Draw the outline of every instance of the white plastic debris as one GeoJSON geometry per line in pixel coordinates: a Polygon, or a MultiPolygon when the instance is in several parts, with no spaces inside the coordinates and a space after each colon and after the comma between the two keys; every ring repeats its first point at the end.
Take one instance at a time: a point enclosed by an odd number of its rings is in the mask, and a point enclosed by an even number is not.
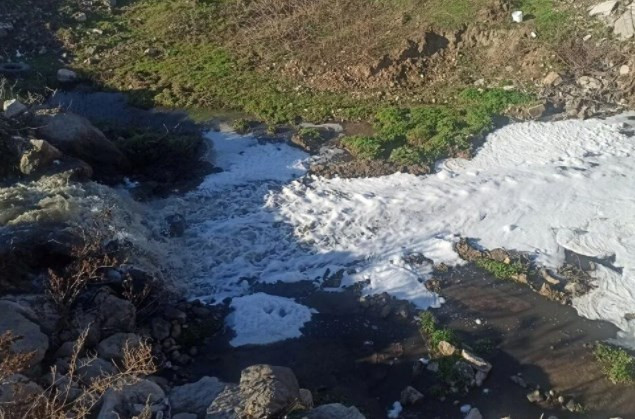
{"type": "Polygon", "coordinates": [[[513,12],[512,13],[512,18],[513,22],[518,23],[522,23],[523,21],[524,15],[522,11],[515,11],[513,12]]]}

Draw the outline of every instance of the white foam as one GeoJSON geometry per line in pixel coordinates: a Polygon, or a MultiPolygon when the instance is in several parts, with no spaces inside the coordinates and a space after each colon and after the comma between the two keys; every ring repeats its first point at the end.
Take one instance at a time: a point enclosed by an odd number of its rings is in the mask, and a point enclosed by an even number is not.
{"type": "Polygon", "coordinates": [[[424,281],[430,276],[431,266],[405,263],[403,256],[418,251],[437,263],[462,264],[452,247],[460,235],[475,238],[486,248],[504,247],[533,253],[539,262],[554,269],[563,263],[565,249],[595,257],[613,256],[616,270],[600,267],[595,273],[597,288],[573,303],[583,316],[611,321],[623,329],[623,343],[635,346],[635,328],[624,319],[624,314],[633,310],[635,298],[635,138],[623,126],[628,119],[513,124],[493,133],[472,161],[453,159],[439,163],[437,173],[424,177],[401,174],[369,179],[331,179],[315,178],[291,179],[302,174],[306,154],[283,145],[260,144],[252,138],[212,134],[219,164],[228,171],[208,177],[200,190],[183,198],[190,226],[184,239],[187,250],[179,249],[177,255],[192,272],[192,281],[188,283],[192,294],[216,300],[248,292],[248,281],[267,282],[309,280],[320,281],[326,271],[345,269],[344,284],[367,280],[366,293],[386,292],[411,301],[421,308],[438,305],[443,301],[425,288],[424,281]]]}
{"type": "Polygon", "coordinates": [[[267,344],[301,336],[300,329],[311,320],[312,313],[317,312],[297,303],[291,299],[260,293],[233,298],[230,307],[235,310],[226,318],[226,324],[236,332],[236,337],[231,340],[230,344],[235,347],[250,344],[267,344]]]}

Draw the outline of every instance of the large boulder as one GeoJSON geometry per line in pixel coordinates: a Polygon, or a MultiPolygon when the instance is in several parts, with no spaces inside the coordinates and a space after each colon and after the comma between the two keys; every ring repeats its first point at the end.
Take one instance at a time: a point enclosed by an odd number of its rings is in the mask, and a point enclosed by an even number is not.
{"type": "Polygon", "coordinates": [[[20,161],[20,171],[24,174],[28,175],[36,172],[46,167],[56,160],[60,159],[63,155],[60,151],[45,140],[29,140],[30,148],[22,154],[20,161]]]}
{"type": "Polygon", "coordinates": [[[123,153],[98,129],[91,124],[87,119],[72,113],[38,113],[36,120],[39,135],[63,152],[88,162],[99,176],[112,176],[121,174],[129,169],[129,162],[123,153]]]}
{"type": "Polygon", "coordinates": [[[119,298],[104,288],[95,298],[95,304],[97,308],[98,316],[102,330],[107,333],[118,332],[130,332],[135,329],[136,317],[136,308],[130,301],[119,298]]]}
{"type": "Polygon", "coordinates": [[[130,347],[138,346],[141,342],[141,338],[137,335],[132,333],[117,333],[101,341],[97,347],[97,351],[100,357],[107,360],[111,359],[114,360],[121,360],[124,356],[124,349],[126,344],[130,347]]]}
{"type": "Polygon", "coordinates": [[[205,414],[208,408],[217,397],[225,388],[226,384],[213,377],[203,377],[198,381],[173,388],[169,395],[170,404],[174,413],[186,413],[184,412],[194,413],[201,416],[205,414]]]}
{"type": "Polygon", "coordinates": [[[234,384],[227,384],[222,392],[214,400],[207,410],[205,418],[208,419],[240,419],[243,417],[242,410],[242,399],[239,386],[234,384]]]}
{"type": "Polygon", "coordinates": [[[19,374],[13,374],[12,376],[8,377],[0,383],[0,405],[6,405],[10,403],[15,403],[18,397],[22,400],[28,400],[29,398],[43,393],[45,391],[39,385],[31,381],[23,375],[19,374]]]}
{"type": "Polygon", "coordinates": [[[244,414],[249,417],[256,418],[266,418],[275,417],[300,399],[300,389],[296,377],[291,369],[284,367],[267,365],[262,364],[248,367],[241,372],[240,387],[242,397],[244,405],[244,414]]]}
{"type": "Polygon", "coordinates": [[[126,386],[119,390],[110,389],[104,395],[102,399],[101,408],[96,419],[114,419],[127,418],[139,415],[148,403],[152,412],[163,412],[169,410],[169,404],[165,394],[159,385],[149,380],[142,380],[135,384],[126,386]]]}
{"type": "Polygon", "coordinates": [[[339,403],[333,403],[320,406],[310,411],[305,415],[306,419],[366,419],[364,417],[355,406],[347,407],[339,403]]]}
{"type": "Polygon", "coordinates": [[[40,363],[49,347],[49,339],[41,330],[39,326],[22,313],[18,304],[8,301],[0,301],[0,331],[0,335],[10,332],[17,338],[11,345],[11,351],[15,353],[33,353],[28,366],[31,367],[40,363]]]}
{"type": "Polygon", "coordinates": [[[96,379],[117,373],[114,363],[98,358],[82,358],[78,362],[79,366],[77,370],[77,374],[79,381],[85,385],[89,385],[96,379]]]}

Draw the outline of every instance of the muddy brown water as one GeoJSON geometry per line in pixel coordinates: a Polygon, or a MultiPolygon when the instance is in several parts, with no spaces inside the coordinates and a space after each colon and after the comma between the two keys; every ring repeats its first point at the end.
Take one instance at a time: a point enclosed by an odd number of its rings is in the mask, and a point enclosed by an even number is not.
{"type": "Polygon", "coordinates": [[[539,418],[542,413],[560,418],[579,417],[592,418],[635,417],[635,390],[631,387],[613,385],[605,379],[592,356],[592,343],[615,337],[616,328],[609,323],[587,320],[578,316],[574,309],[545,299],[519,284],[493,279],[476,268],[467,266],[453,270],[444,276],[442,292],[447,301],[441,308],[434,311],[441,323],[454,329],[462,342],[472,345],[485,338],[493,344],[492,351],[484,355],[493,365],[493,370],[481,388],[475,388],[467,396],[451,395],[442,401],[430,391],[436,379],[429,370],[415,377],[412,368],[426,352],[415,322],[392,315],[385,319],[360,304],[358,295],[351,291],[327,292],[318,290],[310,283],[286,284],[259,286],[258,291],[292,298],[319,311],[304,328],[302,337],[269,345],[232,348],[228,343],[232,336],[231,330],[210,340],[189,372],[194,377],[212,375],[229,382],[238,382],[241,369],[258,362],[292,367],[302,386],[311,390],[317,403],[338,402],[355,405],[369,418],[385,418],[387,410],[407,385],[412,385],[426,395],[418,405],[404,409],[401,418],[463,418],[459,407],[465,403],[479,408],[484,418],[539,418]],[[587,410],[581,414],[574,414],[558,409],[545,409],[528,402],[526,396],[529,391],[511,382],[509,376],[520,373],[527,383],[540,385],[543,390],[552,389],[583,404],[587,410]]]}

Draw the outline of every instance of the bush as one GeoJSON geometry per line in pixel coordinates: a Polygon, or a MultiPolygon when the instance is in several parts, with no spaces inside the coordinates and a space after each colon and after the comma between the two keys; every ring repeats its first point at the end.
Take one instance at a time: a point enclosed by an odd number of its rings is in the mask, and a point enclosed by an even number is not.
{"type": "Polygon", "coordinates": [[[364,136],[353,136],[349,137],[345,137],[342,141],[343,146],[354,156],[361,159],[367,159],[371,160],[383,157],[386,153],[387,148],[387,143],[376,137],[364,136]]]}
{"type": "Polygon", "coordinates": [[[430,311],[424,311],[419,316],[419,328],[420,332],[427,341],[430,351],[437,351],[438,346],[441,341],[445,341],[456,345],[457,339],[454,331],[448,328],[438,328],[435,316],[430,311]]]}
{"type": "Polygon", "coordinates": [[[245,134],[249,132],[250,128],[250,122],[243,118],[240,118],[235,120],[232,124],[232,128],[236,133],[241,134],[245,134]]]}
{"type": "Polygon", "coordinates": [[[411,147],[407,146],[401,146],[393,149],[390,155],[389,160],[394,163],[399,165],[408,166],[417,164],[421,162],[421,156],[419,152],[415,149],[411,147]]]}
{"type": "Polygon", "coordinates": [[[635,380],[635,359],[623,349],[605,344],[598,344],[594,351],[594,356],[599,363],[604,373],[611,382],[615,384],[632,384],[635,380]]]}

